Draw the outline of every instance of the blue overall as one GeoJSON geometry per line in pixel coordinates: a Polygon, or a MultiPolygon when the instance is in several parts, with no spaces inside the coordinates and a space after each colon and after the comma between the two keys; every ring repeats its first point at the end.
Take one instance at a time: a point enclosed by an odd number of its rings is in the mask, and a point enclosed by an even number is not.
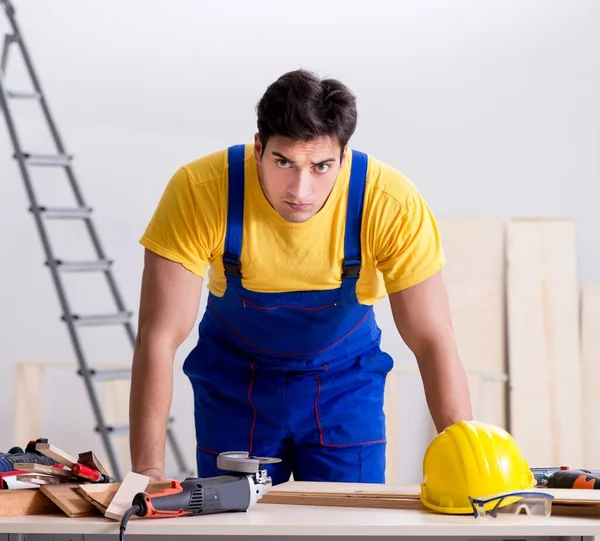
{"type": "Polygon", "coordinates": [[[209,292],[206,311],[199,325],[199,340],[184,362],[184,371],[193,386],[198,476],[204,477],[222,474],[216,467],[216,455],[225,451],[248,451],[251,455],[279,457],[283,462],[267,465],[274,484],[287,481],[292,473],[296,480],[384,483],[386,436],[383,401],[386,376],[393,364],[391,357],[380,349],[380,334],[372,307],[360,304],[355,291],[361,263],[361,225],[368,156],[353,150],[344,240],[344,259],[340,262],[341,286],[333,290],[272,293],[253,292],[243,287],[240,254],[242,245],[244,196],[244,146],[229,147],[229,181],[228,213],[224,257],[226,292],[221,298],[209,292]]]}

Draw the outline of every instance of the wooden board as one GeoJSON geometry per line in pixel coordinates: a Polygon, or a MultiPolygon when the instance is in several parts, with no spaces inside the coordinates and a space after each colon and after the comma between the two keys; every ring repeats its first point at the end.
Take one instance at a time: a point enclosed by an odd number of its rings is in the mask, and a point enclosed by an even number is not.
{"type": "Polygon", "coordinates": [[[302,505],[323,506],[346,507],[373,508],[396,509],[405,509],[428,510],[418,499],[407,499],[383,497],[371,498],[367,497],[359,498],[345,496],[327,495],[325,496],[278,493],[266,493],[259,501],[259,503],[264,503],[290,505],[302,505]]]}
{"type": "Polygon", "coordinates": [[[66,479],[52,475],[37,474],[33,473],[29,474],[16,475],[16,480],[21,481],[39,485],[54,484],[60,484],[66,481],[64,480],[66,479]]]}
{"type": "Polygon", "coordinates": [[[23,445],[27,442],[36,440],[42,432],[42,413],[44,368],[42,364],[19,363],[14,366],[14,385],[13,412],[13,440],[16,444],[23,445]]]}
{"type": "Polygon", "coordinates": [[[468,381],[475,418],[506,428],[507,388],[505,338],[505,278],[504,221],[494,218],[440,218],[438,222],[444,251],[447,261],[443,273],[447,288],[454,329],[461,360],[469,374],[468,381]]]}
{"type": "Polygon", "coordinates": [[[99,515],[99,510],[82,497],[77,490],[79,484],[73,483],[65,483],[60,485],[47,485],[41,486],[40,490],[62,510],[68,517],[81,517],[99,515]]]}
{"type": "Polygon", "coordinates": [[[60,508],[38,489],[33,489],[26,489],[0,490],[0,517],[19,516],[54,514],[61,513],[60,508]]]}
{"type": "Polygon", "coordinates": [[[40,464],[32,463],[14,463],[15,469],[34,473],[51,475],[63,478],[69,478],[73,476],[70,470],[57,467],[40,464]]]}
{"type": "Polygon", "coordinates": [[[107,477],[112,477],[102,463],[94,453],[93,451],[88,451],[83,453],[79,453],[78,458],[79,463],[89,467],[97,470],[107,477]]]}
{"type": "MultiPolygon", "coordinates": [[[[258,501],[265,503],[299,505],[307,505],[408,509],[426,509],[419,500],[420,490],[419,485],[391,485],[343,483],[289,482],[275,486],[258,501]]],[[[600,490],[572,489],[532,489],[535,491],[551,493],[554,497],[553,508],[569,508],[561,514],[569,514],[571,509],[575,513],[582,508],[590,508],[594,510],[592,514],[600,515],[600,490]]]]}
{"type": "Polygon", "coordinates": [[[600,409],[600,394],[598,390],[598,383],[600,379],[600,284],[591,284],[583,287],[581,298],[581,345],[583,380],[582,403],[584,466],[587,469],[600,469],[600,432],[597,428],[598,416],[600,409]]]}
{"type": "Polygon", "coordinates": [[[51,444],[47,443],[36,443],[36,450],[43,454],[64,465],[70,468],[73,464],[77,462],[75,458],[63,451],[59,448],[51,444]]]}
{"type": "Polygon", "coordinates": [[[326,482],[294,481],[290,481],[272,487],[269,493],[285,493],[319,495],[352,495],[358,497],[389,497],[418,498],[420,491],[419,485],[403,485],[368,483],[348,483],[326,482]]]}
{"type": "Polygon", "coordinates": [[[125,512],[131,507],[131,503],[135,495],[139,492],[144,491],[148,485],[150,477],[129,471],[126,475],[123,481],[114,495],[105,513],[106,517],[116,520],[121,520],[125,512]]]}
{"type": "Polygon", "coordinates": [[[397,480],[400,473],[401,456],[400,445],[400,432],[399,428],[400,424],[400,372],[396,369],[392,369],[386,379],[384,394],[384,412],[386,424],[386,460],[385,479],[386,483],[393,483],[397,480]]]}
{"type": "MultiPolygon", "coordinates": [[[[105,380],[99,383],[106,421],[111,426],[119,426],[128,425],[129,421],[129,404],[130,388],[131,382],[130,378],[125,378],[121,379],[105,380]]],[[[112,436],[113,446],[121,472],[126,472],[132,470],[129,442],[129,433],[126,432],[112,436]]],[[[110,370],[123,368],[123,363],[104,363],[103,368],[110,370]]]]}
{"type": "Polygon", "coordinates": [[[579,306],[575,225],[571,220],[522,220],[510,220],[508,226],[507,249],[508,270],[507,291],[511,423],[510,431],[531,467],[566,465],[573,467],[583,467],[582,435],[581,372],[579,345],[579,306]]]}

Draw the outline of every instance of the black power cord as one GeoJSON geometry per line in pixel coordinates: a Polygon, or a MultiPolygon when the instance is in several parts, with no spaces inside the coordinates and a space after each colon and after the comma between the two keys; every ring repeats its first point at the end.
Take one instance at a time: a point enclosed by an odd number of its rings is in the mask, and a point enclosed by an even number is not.
{"type": "Polygon", "coordinates": [[[119,540],[122,541],[124,540],[124,536],[127,523],[132,515],[136,515],[142,513],[142,506],[138,504],[135,504],[126,511],[123,516],[121,522],[119,530],[120,530],[119,540]]]}

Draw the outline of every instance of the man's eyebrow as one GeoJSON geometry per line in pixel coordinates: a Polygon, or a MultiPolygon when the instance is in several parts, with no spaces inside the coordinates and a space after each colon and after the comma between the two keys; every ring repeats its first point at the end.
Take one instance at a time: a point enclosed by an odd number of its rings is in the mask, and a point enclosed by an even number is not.
{"type": "Polygon", "coordinates": [[[331,157],[316,163],[313,163],[313,165],[322,165],[327,164],[327,163],[336,161],[336,158],[332,157],[331,157]]]}
{"type": "Polygon", "coordinates": [[[272,154],[281,158],[293,164],[296,161],[294,161],[280,153],[276,151],[273,151],[272,154]]]}
{"type": "MultiPolygon", "coordinates": [[[[272,154],[283,159],[288,162],[292,164],[296,163],[295,161],[276,151],[272,151],[272,154]]],[[[333,157],[322,160],[318,162],[313,162],[313,165],[323,165],[327,163],[337,160],[333,157]]]]}

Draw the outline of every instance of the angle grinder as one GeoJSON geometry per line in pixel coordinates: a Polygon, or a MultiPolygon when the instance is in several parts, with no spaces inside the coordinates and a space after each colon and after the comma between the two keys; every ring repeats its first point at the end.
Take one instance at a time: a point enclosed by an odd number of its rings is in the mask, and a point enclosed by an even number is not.
{"type": "Polygon", "coordinates": [[[151,494],[140,492],[133,499],[131,508],[123,515],[120,528],[120,539],[123,540],[127,523],[131,516],[146,518],[163,518],[247,511],[272,487],[272,479],[260,465],[281,462],[279,458],[249,456],[247,452],[230,451],[217,455],[217,468],[229,473],[221,476],[202,478],[188,478],[181,482],[173,481],[170,488],[151,494]]]}

